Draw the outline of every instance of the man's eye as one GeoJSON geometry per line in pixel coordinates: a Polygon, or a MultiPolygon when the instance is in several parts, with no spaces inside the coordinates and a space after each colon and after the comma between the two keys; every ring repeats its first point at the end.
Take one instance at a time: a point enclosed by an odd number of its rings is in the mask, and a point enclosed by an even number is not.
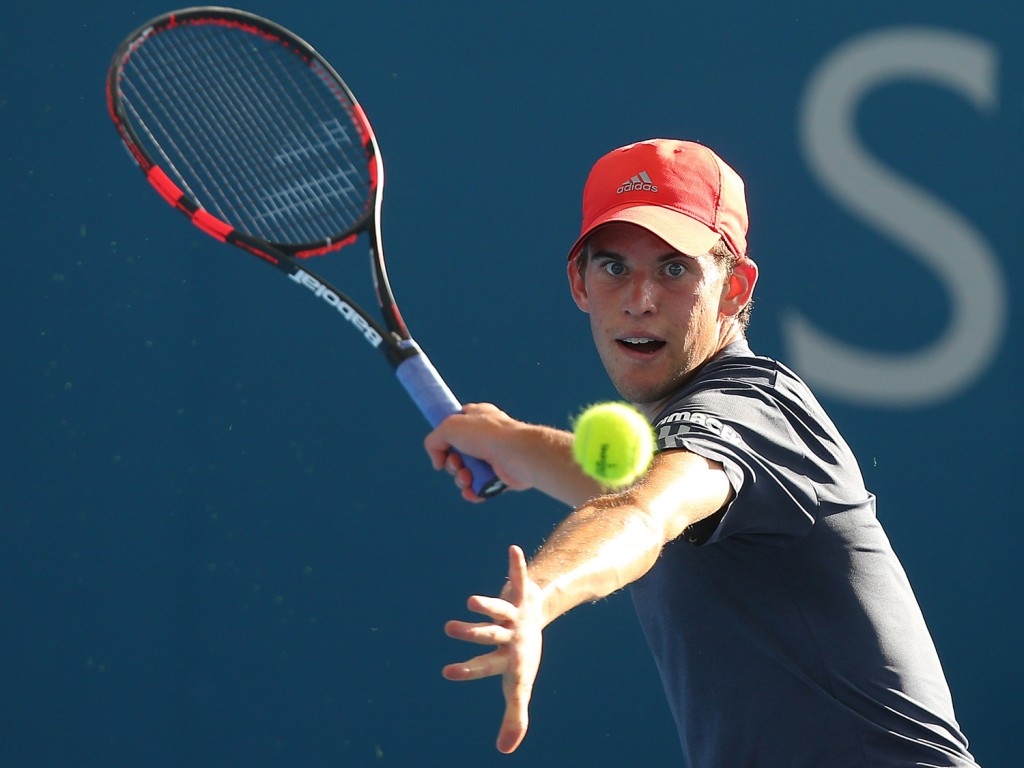
{"type": "Polygon", "coordinates": [[[625,267],[621,262],[615,261],[608,261],[603,265],[603,269],[608,275],[619,276],[625,273],[625,267]]]}
{"type": "Polygon", "coordinates": [[[680,263],[670,263],[666,265],[665,270],[668,275],[672,277],[680,277],[685,274],[686,270],[685,266],[680,263]]]}

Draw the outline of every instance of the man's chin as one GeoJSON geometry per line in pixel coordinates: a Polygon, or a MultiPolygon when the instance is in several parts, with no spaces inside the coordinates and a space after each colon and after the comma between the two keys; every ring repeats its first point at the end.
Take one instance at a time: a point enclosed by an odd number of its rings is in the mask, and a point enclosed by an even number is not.
{"type": "Polygon", "coordinates": [[[689,373],[680,373],[672,377],[668,382],[662,380],[656,383],[639,382],[634,380],[626,380],[621,377],[617,379],[613,378],[612,382],[619,394],[623,399],[649,412],[665,402],[676,392],[689,376],[689,373]]]}
{"type": "Polygon", "coordinates": [[[645,408],[664,401],[677,387],[664,388],[644,387],[635,385],[617,384],[616,389],[622,399],[635,405],[641,408],[645,408]]]}

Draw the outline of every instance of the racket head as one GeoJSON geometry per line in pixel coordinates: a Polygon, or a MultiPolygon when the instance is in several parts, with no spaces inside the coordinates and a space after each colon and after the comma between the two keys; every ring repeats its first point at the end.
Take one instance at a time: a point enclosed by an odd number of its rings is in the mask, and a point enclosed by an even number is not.
{"type": "Polygon", "coordinates": [[[383,166],[375,135],[363,109],[341,77],[309,43],[274,22],[240,10],[216,7],[196,7],[173,11],[153,19],[130,34],[115,52],[107,77],[108,109],[127,148],[161,195],[192,218],[196,224],[223,240],[231,233],[291,256],[308,256],[338,249],[377,225],[383,188],[383,166]]]}

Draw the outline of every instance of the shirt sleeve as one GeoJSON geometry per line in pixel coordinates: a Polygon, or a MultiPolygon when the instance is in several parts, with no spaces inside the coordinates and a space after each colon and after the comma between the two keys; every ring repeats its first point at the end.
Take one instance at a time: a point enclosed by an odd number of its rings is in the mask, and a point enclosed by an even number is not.
{"type": "Polygon", "coordinates": [[[702,526],[698,523],[686,536],[695,544],[711,543],[732,536],[752,536],[774,538],[781,546],[803,537],[811,530],[818,512],[818,500],[806,458],[810,454],[805,437],[792,427],[791,418],[769,394],[754,387],[735,387],[728,391],[708,390],[692,394],[671,405],[655,423],[658,451],[684,449],[721,463],[733,487],[735,497],[723,510],[702,526]]]}

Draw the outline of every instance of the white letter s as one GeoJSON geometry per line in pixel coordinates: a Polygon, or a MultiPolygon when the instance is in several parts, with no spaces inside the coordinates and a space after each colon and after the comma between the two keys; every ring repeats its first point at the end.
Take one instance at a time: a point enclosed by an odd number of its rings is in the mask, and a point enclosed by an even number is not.
{"type": "Polygon", "coordinates": [[[862,350],[824,334],[795,310],[783,315],[783,333],[793,365],[820,391],[859,404],[896,407],[923,406],[955,395],[981,374],[993,358],[1005,328],[1006,296],[995,253],[983,236],[956,211],[889,170],[866,151],[854,132],[856,107],[869,91],[893,79],[926,80],[952,89],[983,111],[996,107],[996,56],[991,45],[963,34],[919,28],[897,28],[860,37],[836,50],[811,77],[803,102],[800,124],[801,141],[809,166],[823,186],[851,210],[883,232],[933,270],[950,295],[950,325],[936,342],[906,355],[862,350]]]}

